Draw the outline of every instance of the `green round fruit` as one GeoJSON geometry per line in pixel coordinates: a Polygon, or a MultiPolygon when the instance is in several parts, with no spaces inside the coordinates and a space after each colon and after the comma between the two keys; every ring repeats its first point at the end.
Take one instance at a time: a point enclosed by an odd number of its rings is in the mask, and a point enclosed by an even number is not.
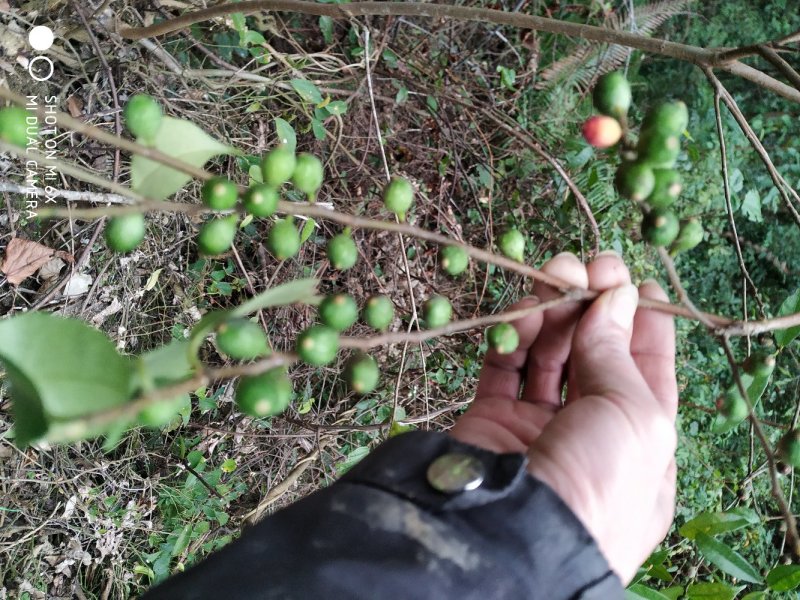
{"type": "Polygon", "coordinates": [[[201,227],[197,237],[197,243],[200,254],[206,256],[214,256],[219,255],[229,250],[233,243],[237,229],[237,218],[234,214],[226,217],[215,218],[205,222],[201,227]]]}
{"type": "Polygon", "coordinates": [[[290,403],[292,394],[292,384],[284,368],[278,367],[259,375],[242,377],[236,388],[235,395],[235,401],[239,410],[243,413],[256,418],[261,418],[278,414],[284,411],[290,403]]]}
{"type": "Polygon", "coordinates": [[[132,135],[147,142],[153,142],[161,126],[163,118],[162,110],[158,102],[151,96],[144,94],[136,94],[129,99],[124,109],[123,114],[127,128],[132,135]]]}
{"type": "Polygon", "coordinates": [[[159,400],[150,404],[139,412],[137,415],[138,422],[145,426],[156,428],[160,428],[170,423],[173,419],[181,414],[187,407],[191,408],[191,400],[187,394],[178,397],[165,400],[159,400]]]}
{"type": "Polygon", "coordinates": [[[687,130],[689,118],[688,109],[685,103],[681,101],[664,102],[652,108],[647,114],[643,123],[642,131],[649,130],[656,130],[660,131],[666,135],[680,136],[687,130]]]}
{"type": "Polygon", "coordinates": [[[144,239],[146,231],[146,222],[143,213],[131,213],[111,218],[105,228],[104,234],[107,245],[116,252],[124,253],[129,252],[136,248],[144,239]]]}
{"type": "Polygon", "coordinates": [[[653,169],[654,179],[654,188],[650,195],[647,197],[647,201],[651,208],[668,208],[679,196],[682,189],[682,179],[679,173],[673,169],[653,169]]]}
{"type": "Polygon", "coordinates": [[[293,151],[285,146],[279,146],[266,154],[263,158],[261,164],[262,175],[264,183],[275,188],[280,186],[291,179],[295,171],[297,164],[297,159],[293,151]]]}
{"type": "Polygon", "coordinates": [[[278,260],[285,260],[296,255],[301,245],[301,241],[300,234],[291,218],[277,220],[271,228],[268,234],[265,242],[268,249],[278,260]]]}
{"type": "Polygon", "coordinates": [[[316,194],[322,184],[324,176],[324,169],[321,161],[313,155],[308,153],[302,153],[297,156],[296,163],[292,176],[292,181],[296,188],[310,197],[316,194]]]}
{"type": "Polygon", "coordinates": [[[296,351],[301,360],[311,365],[318,366],[326,365],[334,360],[339,347],[339,335],[337,331],[330,327],[325,325],[313,325],[304,331],[298,336],[296,346],[296,351]]]}
{"type": "Polygon", "coordinates": [[[777,447],[777,451],[779,458],[788,464],[796,468],[800,468],[800,430],[794,429],[783,435],[777,447]]]}
{"type": "Polygon", "coordinates": [[[34,131],[32,136],[28,136],[28,127],[27,120],[29,113],[24,108],[16,106],[7,107],[0,110],[0,139],[13,145],[20,147],[27,147],[29,137],[36,137],[38,134],[38,126],[31,125],[34,131]]]}
{"type": "Polygon", "coordinates": [[[717,408],[722,416],[729,420],[738,422],[747,418],[749,411],[747,404],[735,388],[730,388],[722,397],[717,400],[717,408]]]}
{"type": "Polygon", "coordinates": [[[436,328],[444,326],[451,320],[452,314],[452,307],[448,299],[440,295],[436,295],[429,298],[423,305],[423,317],[428,328],[436,328]]]}
{"type": "Polygon", "coordinates": [[[498,246],[502,253],[507,257],[520,262],[524,262],[525,239],[521,232],[516,229],[510,229],[501,234],[498,240],[498,246]]]}
{"type": "Polygon", "coordinates": [[[691,250],[703,241],[704,234],[704,230],[700,222],[696,217],[682,223],[677,237],[670,247],[670,252],[673,256],[680,252],[691,250]]]}
{"type": "Polygon", "coordinates": [[[379,368],[375,359],[364,353],[358,353],[348,359],[343,372],[346,383],[354,392],[361,395],[366,394],[374,390],[379,382],[380,376],[379,368]]]}
{"type": "Polygon", "coordinates": [[[487,329],[487,339],[489,346],[495,350],[500,354],[508,354],[514,352],[517,348],[519,344],[519,335],[515,327],[509,323],[500,323],[487,329]]]}
{"type": "Polygon", "coordinates": [[[638,158],[638,162],[646,163],[654,169],[669,169],[673,167],[680,153],[680,142],[677,136],[669,134],[656,130],[650,130],[642,134],[637,146],[638,158]]]}
{"type": "Polygon", "coordinates": [[[201,197],[202,201],[205,205],[213,210],[223,211],[234,208],[238,199],[238,190],[236,184],[224,177],[215,177],[206,181],[201,188],[201,197]]]}
{"type": "Polygon", "coordinates": [[[319,311],[320,319],[323,324],[337,331],[344,331],[355,323],[358,317],[358,308],[354,299],[350,296],[346,294],[336,294],[325,297],[319,306],[319,311]]]}
{"type": "Polygon", "coordinates": [[[776,356],[772,353],[761,351],[756,351],[743,362],[742,367],[746,373],[755,377],[769,377],[772,373],[776,365],[776,356]]]}
{"type": "Polygon", "coordinates": [[[248,188],[243,197],[243,204],[246,211],[256,217],[268,217],[275,213],[279,200],[279,195],[276,189],[267,184],[254,184],[248,188]]]}
{"type": "Polygon", "coordinates": [[[358,250],[354,241],[348,234],[342,233],[335,236],[328,241],[327,248],[327,255],[330,263],[335,269],[346,270],[354,266],[358,257],[358,250]]]}
{"type": "Polygon", "coordinates": [[[653,191],[655,184],[655,179],[653,171],[649,165],[637,162],[630,162],[628,163],[623,163],[618,170],[615,179],[615,184],[618,191],[622,196],[637,202],[644,201],[653,191]]]}
{"type": "Polygon", "coordinates": [[[385,207],[390,211],[394,213],[403,221],[406,214],[412,206],[414,202],[414,191],[411,183],[402,177],[394,176],[386,186],[383,191],[383,199],[385,207]]]}
{"type": "Polygon", "coordinates": [[[630,107],[632,100],[632,95],[630,86],[623,72],[619,71],[615,71],[604,75],[599,79],[593,91],[593,101],[595,109],[599,112],[603,114],[618,118],[624,117],[627,113],[630,107]]]}
{"type": "Polygon", "coordinates": [[[649,212],[644,218],[642,224],[642,235],[644,239],[652,245],[657,247],[670,245],[675,240],[678,235],[680,227],[678,218],[668,209],[656,209],[649,212]]]}
{"type": "Polygon", "coordinates": [[[267,338],[261,326],[244,318],[238,318],[222,323],[217,329],[216,343],[220,350],[231,359],[238,360],[252,360],[268,354],[269,350],[267,338]]]}
{"type": "Polygon", "coordinates": [[[439,258],[442,269],[450,275],[455,276],[459,275],[467,268],[469,259],[467,252],[461,246],[446,246],[441,248],[439,258]]]}
{"type": "Polygon", "coordinates": [[[362,317],[365,323],[371,327],[379,331],[385,330],[391,323],[394,317],[394,308],[392,302],[387,296],[381,295],[377,295],[369,298],[365,304],[362,313],[362,317]]]}

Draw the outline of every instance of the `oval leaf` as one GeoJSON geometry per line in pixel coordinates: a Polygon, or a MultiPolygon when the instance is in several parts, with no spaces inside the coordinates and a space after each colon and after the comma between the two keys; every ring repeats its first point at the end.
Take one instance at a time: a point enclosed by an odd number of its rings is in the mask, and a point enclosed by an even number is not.
{"type": "Polygon", "coordinates": [[[323,102],[323,98],[317,87],[309,81],[304,79],[293,79],[289,82],[304,101],[319,104],[323,102]]]}
{"type": "Polygon", "coordinates": [[[679,529],[679,533],[683,536],[689,539],[694,539],[698,533],[704,533],[710,535],[715,535],[721,533],[741,529],[759,523],[758,515],[754,511],[743,508],[738,508],[725,512],[719,512],[711,513],[707,512],[701,513],[687,522],[679,529]]]}
{"type": "MultiPolygon", "coordinates": [[[[211,158],[218,155],[236,153],[235,149],[218,142],[192,122],[165,116],[154,142],[155,148],[168,155],[179,159],[195,167],[201,167],[211,158]]],[[[191,180],[191,176],[138,155],[134,155],[131,164],[132,189],[147,197],[156,200],[164,200],[179,190],[191,180]]]]}
{"type": "Polygon", "coordinates": [[[762,583],[763,581],[760,574],[744,557],[724,543],[703,533],[698,533],[695,540],[700,553],[710,562],[718,567],[724,572],[741,580],[753,583],[762,583]]]}
{"type": "Polygon", "coordinates": [[[800,584],[800,566],[796,565],[780,565],[770,571],[766,578],[767,583],[772,590],[777,591],[789,591],[797,588],[800,584]]]}
{"type": "MultiPolygon", "coordinates": [[[[800,287],[783,302],[778,312],[778,316],[786,316],[800,311],[800,287]]],[[[786,329],[774,331],[774,337],[776,342],[779,347],[784,347],[791,343],[800,333],[800,325],[786,329]]]]}
{"type": "Polygon", "coordinates": [[[714,583],[701,583],[688,586],[686,593],[687,597],[691,600],[732,600],[744,587],[735,588],[720,582],[714,583]]]}
{"type": "Polygon", "coordinates": [[[269,289],[251,298],[231,311],[232,316],[241,317],[246,316],[258,310],[270,307],[287,305],[300,302],[306,302],[315,295],[318,283],[318,279],[310,278],[291,281],[269,289]]]}
{"type": "Polygon", "coordinates": [[[288,122],[281,118],[274,118],[276,133],[279,139],[279,143],[287,146],[287,148],[293,152],[296,150],[296,135],[294,130],[288,122]]]}
{"type": "Polygon", "coordinates": [[[669,600],[669,598],[659,592],[641,584],[634,584],[625,590],[625,600],[669,600]]]}
{"type": "MultiPolygon", "coordinates": [[[[757,406],[769,382],[771,375],[766,376],[753,376],[747,373],[742,372],[740,375],[750,401],[754,408],[757,406]]],[[[712,425],[712,432],[719,434],[732,430],[746,419],[728,419],[718,412],[712,425]]],[[[731,387],[737,389],[735,382],[731,387]]]]}
{"type": "Polygon", "coordinates": [[[125,403],[130,399],[130,384],[133,372],[132,362],[118,353],[114,345],[104,334],[79,320],[63,318],[48,314],[35,312],[0,321],[0,358],[5,364],[11,387],[17,442],[24,445],[44,435],[53,421],[66,422],[125,403]]]}

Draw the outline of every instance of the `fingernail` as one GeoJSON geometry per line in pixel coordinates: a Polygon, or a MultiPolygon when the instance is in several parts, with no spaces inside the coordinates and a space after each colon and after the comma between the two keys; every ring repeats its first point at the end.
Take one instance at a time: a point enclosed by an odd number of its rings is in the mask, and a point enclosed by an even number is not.
{"type": "Polygon", "coordinates": [[[606,298],[604,304],[604,310],[611,320],[624,329],[629,329],[632,325],[638,303],[638,289],[633,284],[628,284],[605,292],[606,298]]]}
{"type": "Polygon", "coordinates": [[[596,255],[596,259],[597,258],[605,256],[609,256],[613,257],[620,258],[620,254],[614,250],[612,249],[608,249],[600,252],[596,255]]]}
{"type": "Polygon", "coordinates": [[[652,278],[648,278],[642,282],[640,288],[641,286],[652,285],[659,286],[660,288],[660,284],[656,279],[652,278]]]}

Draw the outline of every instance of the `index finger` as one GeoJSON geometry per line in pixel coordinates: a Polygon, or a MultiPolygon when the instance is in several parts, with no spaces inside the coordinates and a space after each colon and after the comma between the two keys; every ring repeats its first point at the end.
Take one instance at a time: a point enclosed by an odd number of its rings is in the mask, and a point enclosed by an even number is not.
{"type": "MultiPolygon", "coordinates": [[[[639,371],[666,413],[674,420],[677,413],[678,394],[675,370],[675,331],[673,317],[668,314],[653,310],[639,308],[635,315],[630,350],[639,371]]],[[[668,296],[656,281],[648,280],[639,287],[640,297],[658,300],[669,301],[668,296]]]]}

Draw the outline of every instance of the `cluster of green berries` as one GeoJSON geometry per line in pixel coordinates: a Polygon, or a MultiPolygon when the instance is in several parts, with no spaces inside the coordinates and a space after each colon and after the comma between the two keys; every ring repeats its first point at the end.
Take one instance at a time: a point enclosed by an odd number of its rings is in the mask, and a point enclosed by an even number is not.
{"type": "MultiPolygon", "coordinates": [[[[668,247],[671,254],[690,250],[702,242],[704,233],[702,225],[696,217],[680,221],[671,208],[683,189],[681,177],[675,167],[680,151],[680,139],[688,125],[689,116],[686,104],[681,101],[666,101],[655,106],[645,116],[637,144],[623,151],[623,162],[616,174],[615,184],[620,195],[636,202],[643,211],[641,236],[655,247],[668,247]]],[[[602,114],[591,117],[584,123],[583,134],[588,143],[599,148],[612,147],[625,137],[628,122],[627,115],[632,99],[630,86],[623,73],[618,71],[607,74],[600,78],[593,92],[593,107],[602,114]]]]}

